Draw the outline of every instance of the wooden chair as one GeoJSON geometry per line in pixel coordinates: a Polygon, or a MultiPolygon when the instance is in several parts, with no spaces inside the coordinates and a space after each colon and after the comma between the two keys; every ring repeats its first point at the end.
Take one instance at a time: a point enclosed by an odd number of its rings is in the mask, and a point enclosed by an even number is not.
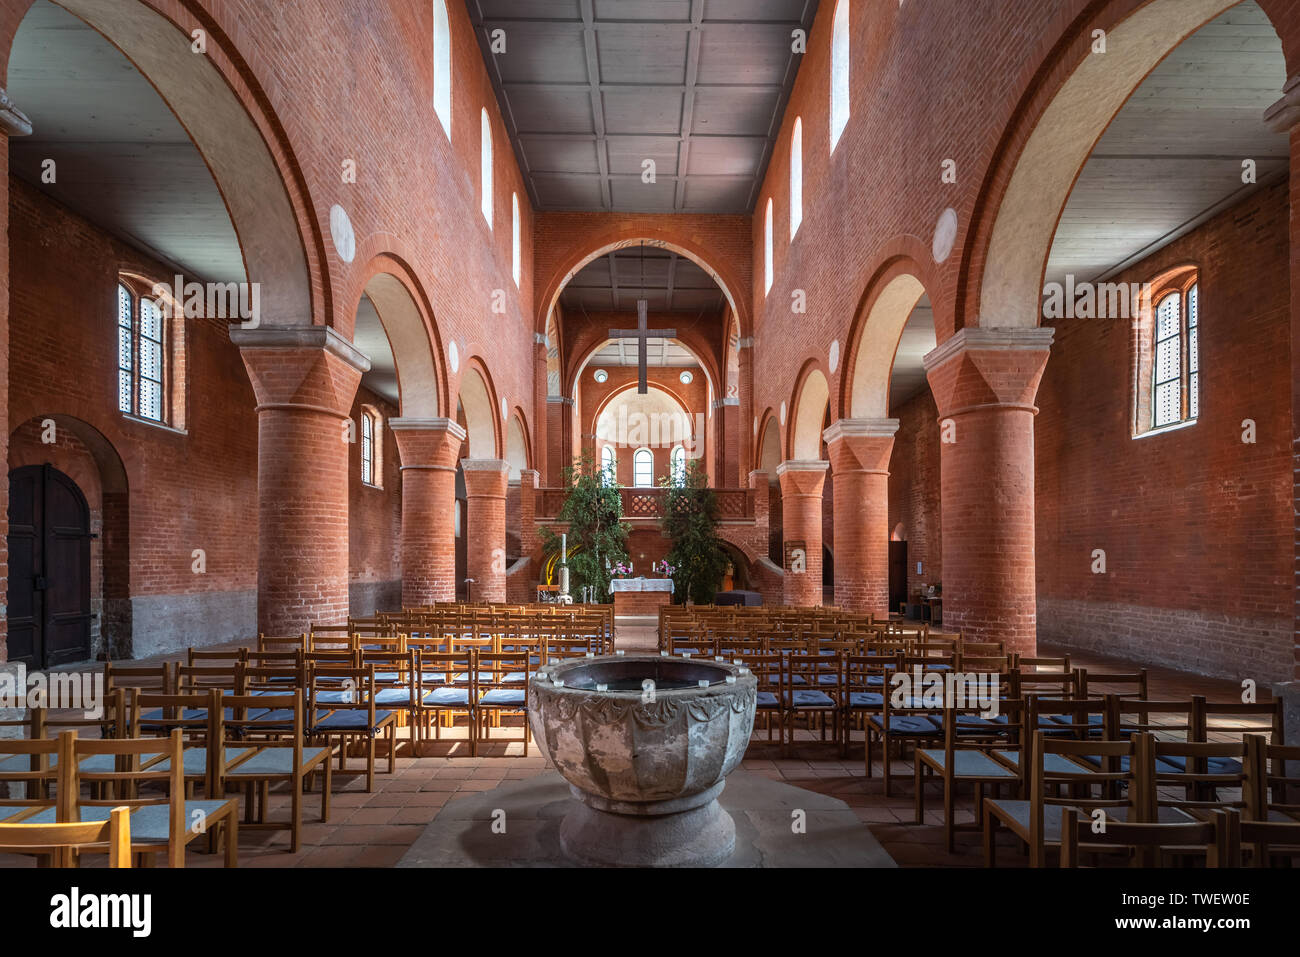
{"type": "Polygon", "coordinates": [[[121,739],[91,739],[78,737],[75,730],[62,733],[69,758],[60,761],[59,797],[53,822],[48,811],[26,819],[35,823],[70,823],[107,820],[115,806],[131,807],[131,850],[142,863],[164,855],[169,867],[184,868],[186,848],[190,842],[220,826],[223,833],[227,868],[238,866],[238,826],[236,801],[225,799],[185,800],[182,732],[178,727],[163,741],[157,738],[121,739]],[[114,792],[110,797],[96,799],[81,796],[82,784],[106,784],[104,790],[114,792]],[[162,788],[163,795],[152,794],[152,785],[162,788]],[[161,753],[163,762],[153,760],[161,753]]]}
{"type": "Polygon", "coordinates": [[[931,675],[942,681],[950,666],[943,658],[905,656],[898,658],[898,667],[889,677],[882,691],[883,705],[881,713],[867,718],[868,764],[871,759],[872,738],[878,739],[881,744],[885,796],[891,796],[893,775],[891,753],[896,744],[900,759],[905,758],[905,749],[908,743],[918,747],[921,743],[936,744],[943,739],[942,711],[943,707],[942,694],[939,701],[927,702],[923,688],[912,688],[909,695],[896,694],[904,680],[914,683],[918,676],[924,681],[931,675]]]}
{"type": "Polygon", "coordinates": [[[440,740],[443,726],[451,727],[457,715],[464,714],[467,718],[469,730],[469,749],[471,757],[477,755],[477,744],[473,728],[473,715],[472,682],[457,682],[453,679],[459,674],[472,675],[475,670],[473,651],[459,651],[420,655],[417,666],[421,673],[421,697],[417,729],[417,753],[423,754],[423,746],[432,727],[434,740],[440,740]]]}
{"type": "MultiPolygon", "coordinates": [[[[359,743],[365,748],[366,792],[373,792],[375,769],[375,742],[382,734],[387,736],[390,774],[395,772],[396,729],[397,717],[395,710],[378,709],[377,687],[374,663],[358,667],[319,665],[309,669],[307,713],[315,717],[305,729],[306,740],[323,739],[328,750],[332,750],[334,740],[338,740],[339,772],[345,772],[347,751],[350,744],[359,743]]],[[[406,694],[409,702],[415,693],[408,687],[406,694]]]]}
{"type": "Polygon", "coordinates": [[[527,713],[527,696],[530,672],[529,658],[527,652],[478,652],[475,670],[477,678],[471,695],[474,703],[472,729],[476,742],[492,741],[489,726],[501,727],[501,715],[512,714],[520,716],[522,729],[518,739],[498,738],[494,740],[517,740],[523,742],[525,758],[527,757],[530,734],[527,713]]]}
{"type": "Polygon", "coordinates": [[[891,656],[880,654],[859,654],[845,656],[844,677],[845,738],[846,746],[852,729],[855,725],[862,728],[864,733],[865,774],[868,778],[873,775],[871,735],[867,731],[867,721],[873,716],[882,715],[884,707],[884,694],[889,677],[901,666],[902,654],[898,653],[891,656]]]}
{"type": "Polygon", "coordinates": [[[744,658],[741,666],[749,669],[756,679],[756,691],[755,720],[762,718],[766,726],[768,743],[772,742],[774,723],[779,733],[782,748],[785,740],[784,721],[785,661],[780,654],[763,653],[744,658]]]}
{"type": "Polygon", "coordinates": [[[794,745],[796,725],[801,717],[805,719],[811,733],[814,717],[819,725],[822,741],[826,740],[826,721],[830,721],[833,728],[833,740],[837,745],[842,741],[841,721],[844,709],[843,692],[844,687],[843,656],[837,651],[827,654],[811,651],[791,653],[785,656],[788,679],[782,700],[785,714],[783,724],[788,728],[790,745],[794,745]]]}
{"type": "Polygon", "coordinates": [[[998,697],[998,715],[990,717],[975,706],[957,707],[953,701],[943,711],[943,749],[917,747],[915,754],[915,824],[923,824],[926,777],[940,777],[943,788],[945,843],[949,854],[955,851],[955,836],[957,829],[980,831],[986,787],[997,797],[1001,788],[1008,786],[1019,792],[1023,787],[1023,761],[1020,754],[1024,718],[1022,702],[1018,698],[998,697]],[[974,790],[974,825],[959,828],[955,818],[957,786],[968,783],[974,790]]]}
{"type": "Polygon", "coordinates": [[[1127,851],[1132,866],[1165,866],[1165,855],[1169,853],[1186,854],[1190,848],[1204,854],[1209,868],[1236,866],[1235,842],[1223,811],[1212,812],[1208,819],[1169,823],[1132,822],[1107,819],[1100,822],[1073,807],[1066,807],[1061,816],[1060,867],[1077,868],[1084,853],[1127,851]]]}
{"type": "Polygon", "coordinates": [[[118,807],[111,810],[107,821],[74,824],[48,823],[0,823],[0,852],[49,858],[52,865],[58,867],[78,867],[81,853],[107,851],[109,869],[131,868],[130,808],[118,807]]]}
{"type": "Polygon", "coordinates": [[[171,694],[174,688],[173,679],[173,667],[170,662],[155,666],[125,665],[109,661],[104,665],[105,685],[105,694],[110,693],[120,688],[124,689],[135,688],[163,694],[171,694]]]}
{"type": "Polygon", "coordinates": [[[0,822],[15,822],[20,821],[43,809],[53,808],[58,773],[59,751],[59,740],[41,737],[26,739],[0,739],[0,822]],[[22,790],[22,797],[10,796],[10,785],[22,790]]]}
{"type": "Polygon", "coordinates": [[[1082,668],[1078,670],[1077,684],[1079,697],[1104,697],[1109,694],[1116,694],[1122,697],[1131,697],[1141,699],[1149,699],[1147,669],[1125,673],[1103,673],[1082,668]]]}
{"type": "Polygon", "coordinates": [[[1144,789],[1149,781],[1140,773],[1150,758],[1150,735],[1140,733],[1124,740],[1070,740],[1049,735],[1038,729],[1029,738],[1032,742],[1031,754],[1024,759],[1028,799],[989,799],[984,802],[983,835],[986,866],[996,866],[996,829],[1003,825],[1027,845],[1032,868],[1045,866],[1047,849],[1060,845],[1064,808],[1100,809],[1111,818],[1138,821],[1138,811],[1147,806],[1144,789]],[[1100,758],[1103,769],[1128,765],[1121,770],[1098,770],[1086,758],[1100,758]],[[1127,789],[1127,797],[1114,796],[1122,784],[1127,789]]]}
{"type": "Polygon", "coordinates": [[[323,771],[321,821],[327,823],[330,809],[331,775],[330,747],[304,747],[305,726],[303,693],[295,690],[292,694],[226,696],[224,703],[233,716],[226,720],[224,710],[215,713],[219,723],[214,738],[217,755],[210,761],[213,768],[213,794],[224,796],[230,785],[244,789],[246,800],[245,828],[290,830],[290,852],[297,852],[301,843],[303,794],[316,770],[323,771]],[[290,795],[290,819],[288,825],[267,820],[266,807],[270,783],[287,782],[290,795]],[[253,752],[229,766],[225,760],[226,748],[256,744],[253,752]]]}

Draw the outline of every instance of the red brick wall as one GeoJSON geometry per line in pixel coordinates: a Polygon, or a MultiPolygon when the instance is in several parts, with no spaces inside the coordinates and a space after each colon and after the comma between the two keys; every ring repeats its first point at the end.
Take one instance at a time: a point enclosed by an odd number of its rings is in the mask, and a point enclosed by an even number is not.
{"type": "Polygon", "coordinates": [[[1258,193],[1118,277],[1118,282],[1144,282],[1173,266],[1195,261],[1200,267],[1201,416],[1195,426],[1136,439],[1131,437],[1134,349],[1126,320],[1057,320],[1055,344],[1038,395],[1040,413],[1036,420],[1037,578],[1039,639],[1205,673],[1261,680],[1287,678],[1291,673],[1292,584],[1288,242],[1288,202],[1285,184],[1258,193]],[[1093,549],[1105,550],[1106,574],[1092,574],[1093,549]],[[1244,419],[1256,422],[1257,443],[1242,443],[1244,419]]]}
{"type": "Polygon", "coordinates": [[[920,587],[942,582],[942,534],[940,508],[940,449],[936,407],[932,394],[927,388],[900,407],[890,411],[900,421],[889,466],[889,527],[890,535],[901,522],[908,548],[908,596],[920,587]],[[917,575],[916,562],[922,562],[922,572],[917,575]]]}
{"type": "MultiPolygon", "coordinates": [[[[150,261],[20,181],[10,179],[12,340],[8,401],[11,422],[21,439],[36,427],[29,423],[50,415],[77,419],[100,434],[124,467],[129,493],[129,594],[134,605],[134,652],[251,636],[254,628],[258,530],[257,473],[258,426],[252,387],[223,320],[186,319],[187,393],[185,434],[128,419],[116,411],[116,276],[122,267],[167,281],[172,271],[150,261]],[[193,572],[193,550],[205,551],[206,574],[193,572]]],[[[352,576],[364,593],[376,583],[400,579],[397,546],[400,523],[400,481],[396,448],[389,431],[384,430],[384,491],[360,488],[360,442],[349,451],[352,518],[352,576]]],[[[386,420],[396,412],[391,405],[363,390],[352,410],[355,421],[363,401],[378,407],[386,420]]],[[[20,465],[32,450],[29,441],[8,459],[10,468],[20,465]]]]}

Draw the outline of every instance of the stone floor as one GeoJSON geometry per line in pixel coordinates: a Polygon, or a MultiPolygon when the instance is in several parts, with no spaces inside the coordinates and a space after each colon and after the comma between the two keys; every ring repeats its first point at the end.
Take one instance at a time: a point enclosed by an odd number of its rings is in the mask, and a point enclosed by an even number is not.
{"type": "MultiPolygon", "coordinates": [[[[430,824],[446,813],[463,818],[477,808],[484,793],[504,788],[502,797],[518,803],[516,783],[547,774],[547,761],[531,746],[527,757],[520,742],[480,744],[478,757],[470,757],[462,733],[431,745],[427,756],[412,757],[406,740],[399,743],[395,774],[386,773],[387,761],[379,761],[373,793],[366,793],[358,759],[349,760],[349,773],[335,773],[331,821],[318,821],[319,797],[309,795],[304,802],[303,847],[289,854],[287,832],[243,832],[240,841],[240,867],[395,866],[410,854],[408,864],[437,843],[424,838],[430,824]]],[[[914,811],[911,759],[892,761],[895,784],[892,797],[884,797],[879,758],[867,779],[859,743],[843,758],[836,747],[803,730],[785,753],[757,726],[741,769],[747,773],[843,802],[869,832],[853,846],[870,849],[877,842],[898,866],[983,866],[979,833],[958,833],[956,854],[944,849],[940,799],[928,798],[924,825],[912,824],[914,811]]],[[[1240,687],[1233,683],[1148,667],[1151,698],[1165,700],[1203,694],[1217,700],[1239,700],[1240,687]]],[[[654,623],[619,622],[617,647],[631,651],[656,647],[654,623]]],[[[1132,664],[1072,653],[1077,666],[1113,671],[1134,670],[1132,664]]],[[[188,866],[221,867],[221,855],[191,853],[188,866]]],[[[288,797],[271,794],[271,819],[287,819],[288,797]]],[[[999,855],[999,866],[1016,866],[1024,862],[1005,833],[1008,850],[999,855]]],[[[0,856],[0,866],[31,866],[30,859],[0,856]]],[[[549,850],[539,847],[534,864],[552,864],[549,850]]],[[[974,820],[969,809],[958,814],[959,824],[974,820]]]]}

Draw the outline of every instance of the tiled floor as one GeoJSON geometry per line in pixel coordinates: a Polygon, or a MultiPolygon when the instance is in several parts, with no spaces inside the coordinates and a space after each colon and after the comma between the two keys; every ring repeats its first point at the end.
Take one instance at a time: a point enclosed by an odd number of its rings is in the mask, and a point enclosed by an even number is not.
{"type": "MultiPolygon", "coordinates": [[[[243,832],[240,841],[240,867],[392,866],[448,803],[496,787],[502,780],[528,778],[541,772],[548,764],[532,747],[526,758],[519,743],[480,746],[480,757],[468,757],[465,741],[447,740],[432,745],[428,757],[410,757],[406,741],[400,743],[395,774],[386,774],[386,761],[379,761],[374,793],[366,793],[358,759],[350,759],[348,775],[335,772],[331,821],[319,823],[319,795],[308,795],[304,801],[303,848],[289,854],[287,832],[243,832]]],[[[802,730],[786,755],[756,727],[743,767],[756,773],[837,798],[848,804],[901,866],[983,866],[979,833],[959,833],[956,854],[948,854],[944,848],[940,798],[927,798],[926,824],[913,825],[913,770],[911,761],[894,761],[895,786],[893,796],[885,799],[878,759],[871,779],[866,778],[860,743],[843,759],[835,747],[802,730]]],[[[1149,668],[1151,698],[1168,700],[1202,693],[1214,700],[1239,700],[1241,688],[1233,683],[1149,668]]],[[[619,627],[618,647],[629,651],[655,648],[654,627],[619,627]]],[[[1133,670],[1130,664],[1073,654],[1077,666],[1113,671],[1133,670]]],[[[287,820],[287,796],[271,794],[271,818],[287,820]]],[[[191,853],[189,866],[221,866],[221,856],[191,853]]],[[[1014,867],[1024,861],[1009,842],[998,863],[1014,867]]],[[[28,859],[0,857],[0,866],[30,866],[28,859]]],[[[959,813],[959,823],[972,821],[969,795],[963,794],[967,810],[959,813]]]]}

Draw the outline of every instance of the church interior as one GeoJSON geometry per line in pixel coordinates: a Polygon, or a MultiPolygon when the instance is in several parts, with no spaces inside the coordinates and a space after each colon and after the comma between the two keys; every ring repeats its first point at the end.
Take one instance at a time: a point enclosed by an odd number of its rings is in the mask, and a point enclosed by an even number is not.
{"type": "Polygon", "coordinates": [[[1290,157],[1300,142],[1300,4],[1279,0],[2,0],[0,6],[0,449],[9,461],[0,483],[0,866],[247,868],[605,866],[1288,868],[1300,858],[1300,305],[1289,282],[1300,256],[1290,157]]]}

